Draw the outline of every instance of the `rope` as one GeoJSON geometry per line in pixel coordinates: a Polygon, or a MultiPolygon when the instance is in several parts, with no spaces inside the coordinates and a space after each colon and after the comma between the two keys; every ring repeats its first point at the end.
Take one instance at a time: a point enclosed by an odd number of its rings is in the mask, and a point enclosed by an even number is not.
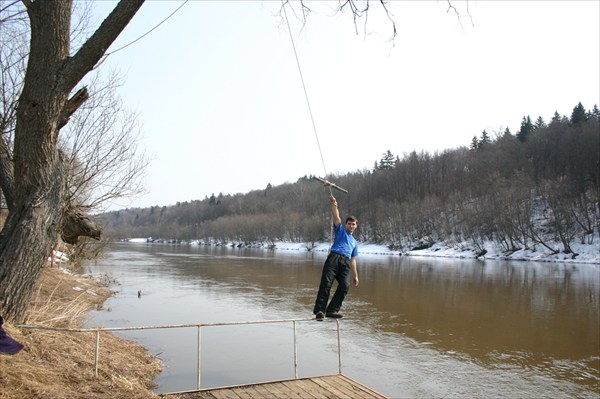
{"type": "MultiPolygon", "coordinates": [[[[302,71],[299,60],[288,17],[285,5],[285,0],[282,0],[282,7],[288,30],[298,70],[303,89],[304,94],[312,125],[320,156],[320,157],[326,179],[327,172],[322,151],[312,110],[302,71]]],[[[333,194],[331,186],[328,186],[331,197],[333,194]]]]}
{"type": "Polygon", "coordinates": [[[124,49],[140,40],[152,32],[160,26],[169,19],[183,7],[189,0],[185,0],[182,4],[169,15],[152,28],[134,40],[128,43],[123,46],[105,54],[95,67],[96,67],[104,62],[108,56],[113,54],[119,51],[124,49]]]}
{"type": "MultiPolygon", "coordinates": [[[[327,172],[322,151],[312,110],[301,67],[289,21],[287,14],[285,4],[286,6],[285,0],[282,0],[282,6],[294,54],[304,94],[312,125],[320,156],[321,161],[325,175],[327,179],[327,172]]],[[[330,251],[333,243],[334,232],[333,215],[332,217],[330,226],[329,245],[328,252],[330,251]]],[[[332,198],[333,196],[332,187],[328,184],[329,193],[332,198]]]]}

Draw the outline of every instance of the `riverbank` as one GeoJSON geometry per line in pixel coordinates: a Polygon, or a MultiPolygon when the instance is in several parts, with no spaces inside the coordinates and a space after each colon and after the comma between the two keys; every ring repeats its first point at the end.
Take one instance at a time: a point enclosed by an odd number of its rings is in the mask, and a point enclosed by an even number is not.
{"type": "MultiPolygon", "coordinates": [[[[359,255],[378,255],[451,258],[489,260],[564,263],[600,264],[600,242],[590,244],[572,243],[571,247],[574,253],[567,254],[560,251],[552,252],[539,244],[536,248],[521,249],[513,251],[506,251],[493,242],[488,242],[482,245],[482,249],[474,247],[467,242],[453,244],[435,243],[430,246],[424,245],[420,248],[404,251],[390,250],[386,245],[359,243],[359,255]]],[[[282,250],[307,250],[306,244],[280,242],[275,244],[275,249],[282,250]]],[[[329,252],[329,243],[319,243],[310,250],[317,252],[329,252]]]]}
{"type": "MultiPolygon", "coordinates": [[[[0,399],[65,399],[84,398],[88,399],[115,398],[141,399],[158,398],[151,390],[154,385],[154,379],[161,371],[161,365],[158,359],[150,354],[146,348],[132,341],[121,338],[109,333],[101,333],[100,359],[98,377],[94,376],[95,333],[71,333],[17,328],[6,322],[4,327],[8,335],[24,345],[24,349],[14,355],[0,354],[0,399]]],[[[47,267],[44,271],[26,318],[26,324],[66,328],[83,328],[82,319],[89,310],[102,307],[104,301],[113,294],[99,282],[64,269],[47,267]]]]}
{"type": "MultiPolygon", "coordinates": [[[[385,245],[359,242],[359,256],[372,255],[431,257],[509,261],[520,261],[581,264],[600,264],[600,240],[596,240],[590,244],[583,244],[579,242],[570,243],[573,253],[565,253],[559,250],[559,245],[555,244],[556,248],[553,252],[541,245],[510,251],[506,251],[494,242],[490,241],[483,243],[479,249],[467,242],[455,243],[436,243],[432,244],[416,243],[414,248],[403,251],[391,249],[385,245]]],[[[158,241],[157,244],[172,245],[195,245],[224,246],[240,248],[256,248],[287,251],[306,251],[328,253],[330,244],[326,242],[309,243],[293,242],[281,242],[269,243],[265,242],[249,243],[241,243],[231,242],[224,244],[220,243],[204,242],[195,240],[188,242],[183,241],[172,242],[158,241]]],[[[131,243],[144,244],[155,243],[146,238],[134,238],[126,240],[131,243]]]]}

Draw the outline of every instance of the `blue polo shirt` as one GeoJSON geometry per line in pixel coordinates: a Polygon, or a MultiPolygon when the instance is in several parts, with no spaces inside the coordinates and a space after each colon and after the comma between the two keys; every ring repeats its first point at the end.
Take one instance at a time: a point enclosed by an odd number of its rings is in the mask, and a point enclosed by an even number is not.
{"type": "Polygon", "coordinates": [[[334,241],[331,248],[331,252],[335,252],[336,253],[350,258],[358,256],[358,251],[357,242],[355,238],[349,233],[347,231],[341,222],[339,225],[335,227],[334,233],[335,233],[334,241]]]}

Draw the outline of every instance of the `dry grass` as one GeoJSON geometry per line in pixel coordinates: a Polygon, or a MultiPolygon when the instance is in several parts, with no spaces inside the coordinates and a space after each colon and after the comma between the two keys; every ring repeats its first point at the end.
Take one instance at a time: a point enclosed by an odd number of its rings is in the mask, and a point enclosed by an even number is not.
{"type": "MultiPolygon", "coordinates": [[[[85,332],[73,333],[39,330],[19,329],[7,323],[3,326],[9,335],[24,345],[24,349],[15,355],[0,354],[0,399],[27,399],[48,398],[53,399],[94,398],[159,398],[151,390],[154,378],[161,370],[160,362],[141,345],[108,333],[101,333],[100,359],[98,377],[94,373],[95,333],[85,332]]],[[[81,316],[91,309],[100,307],[111,294],[109,290],[93,280],[73,274],[67,274],[54,268],[46,268],[39,283],[37,291],[27,315],[27,324],[72,328],[81,328],[81,316]]]]}

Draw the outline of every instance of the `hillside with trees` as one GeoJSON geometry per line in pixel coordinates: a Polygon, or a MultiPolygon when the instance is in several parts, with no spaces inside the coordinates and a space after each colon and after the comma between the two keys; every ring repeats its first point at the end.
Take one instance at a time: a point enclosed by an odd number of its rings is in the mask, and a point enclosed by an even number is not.
{"type": "MultiPolygon", "coordinates": [[[[345,174],[327,176],[328,180],[349,189],[348,195],[337,191],[343,213],[356,215],[360,222],[358,238],[362,241],[384,244],[401,251],[442,241],[448,244],[467,242],[474,248],[483,251],[483,242],[494,241],[508,253],[516,250],[542,248],[554,252],[574,253],[570,245],[575,242],[590,243],[599,238],[600,202],[600,113],[597,106],[587,111],[580,102],[567,117],[556,112],[548,123],[541,117],[523,117],[519,131],[514,134],[507,129],[493,134],[484,131],[474,137],[470,145],[435,153],[413,152],[399,156],[388,149],[370,170],[358,170],[345,174]]],[[[111,238],[150,237],[177,240],[199,240],[204,243],[250,245],[257,243],[273,244],[278,241],[305,242],[309,248],[317,242],[329,240],[329,208],[326,204],[329,190],[310,176],[304,176],[293,182],[235,195],[217,194],[203,199],[166,206],[127,209],[97,215],[97,220],[111,238]]]]}

